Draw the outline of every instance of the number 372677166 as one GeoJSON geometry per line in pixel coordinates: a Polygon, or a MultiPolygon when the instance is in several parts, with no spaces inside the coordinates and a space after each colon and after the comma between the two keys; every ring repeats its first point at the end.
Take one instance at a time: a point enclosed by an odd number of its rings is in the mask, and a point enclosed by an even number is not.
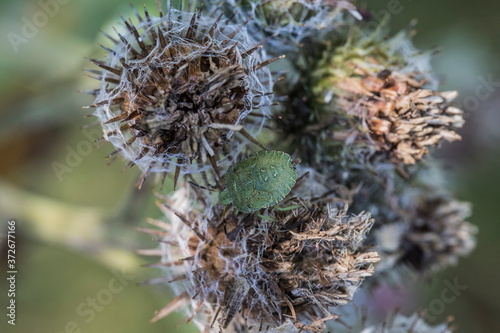
{"type": "Polygon", "coordinates": [[[7,263],[10,270],[16,269],[15,268],[15,246],[16,248],[15,239],[15,235],[16,225],[15,227],[16,222],[14,221],[8,221],[7,243],[8,247],[8,254],[7,263]]]}

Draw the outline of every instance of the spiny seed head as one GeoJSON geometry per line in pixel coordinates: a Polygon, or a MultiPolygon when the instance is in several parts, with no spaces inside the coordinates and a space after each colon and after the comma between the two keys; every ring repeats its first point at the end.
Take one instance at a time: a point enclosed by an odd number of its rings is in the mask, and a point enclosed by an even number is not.
{"type": "Polygon", "coordinates": [[[386,70],[376,73],[369,73],[357,68],[358,76],[346,78],[337,84],[338,91],[337,104],[356,123],[356,127],[341,131],[337,131],[334,135],[335,139],[345,141],[354,140],[358,145],[362,143],[368,147],[369,152],[384,156],[395,164],[413,164],[423,158],[428,152],[428,147],[436,147],[442,140],[451,141],[459,140],[460,136],[454,130],[463,126],[463,111],[449,104],[457,95],[456,91],[438,92],[422,88],[422,84],[414,80],[412,76],[386,70]]]}
{"type": "Polygon", "coordinates": [[[327,103],[332,102],[332,106],[345,115],[346,129],[339,128],[333,134],[333,138],[342,142],[351,143],[355,146],[354,150],[363,150],[365,153],[356,152],[366,158],[375,155],[396,164],[413,164],[423,158],[428,152],[428,147],[437,146],[442,140],[451,141],[459,140],[460,136],[454,131],[462,126],[464,122],[461,110],[449,104],[457,95],[456,91],[440,92],[426,88],[433,80],[431,76],[421,70],[428,67],[425,60],[410,54],[405,46],[411,45],[407,36],[403,33],[383,42],[372,36],[371,39],[359,33],[353,35],[344,47],[338,48],[324,60],[327,65],[318,69],[316,75],[321,78],[315,89],[318,97],[327,103]]]}
{"type": "Polygon", "coordinates": [[[114,153],[120,152],[132,165],[136,164],[144,171],[143,178],[150,172],[169,172],[176,165],[176,174],[203,170],[209,162],[214,169],[231,162],[227,156],[234,158],[243,150],[247,142],[233,133],[238,131],[250,138],[258,133],[269,111],[271,83],[270,72],[263,67],[272,61],[262,61],[260,48],[249,36],[244,26],[227,24],[221,18],[180,11],[170,8],[165,16],[152,17],[146,9],[143,18],[138,13],[139,23],[135,26],[131,20],[123,21],[125,33],[116,32],[119,38],[112,38],[115,44],[104,60],[90,60],[102,69],[98,78],[102,83],[93,107],[97,107],[95,114],[100,120],[104,130],[104,138],[112,143],[116,149],[114,153]],[[245,117],[256,108],[261,108],[260,117],[244,122],[245,117]],[[226,145],[230,140],[239,141],[230,148],[226,145]]]}
{"type": "Polygon", "coordinates": [[[401,265],[408,266],[422,273],[433,273],[451,265],[455,265],[460,257],[468,256],[475,247],[477,228],[466,221],[471,213],[470,204],[466,202],[459,202],[443,194],[436,195],[435,192],[430,192],[422,189],[411,194],[409,198],[400,198],[399,207],[395,212],[384,214],[378,217],[379,223],[371,234],[383,258],[377,269],[378,272],[387,271],[401,265]],[[405,203],[407,199],[411,200],[405,203]]]}
{"type": "Polygon", "coordinates": [[[477,231],[476,227],[465,221],[471,214],[470,204],[466,202],[460,202],[448,197],[437,197],[435,198],[428,198],[420,202],[408,228],[402,239],[402,244],[404,251],[401,261],[408,264],[421,271],[430,272],[435,272],[448,266],[457,264],[458,258],[470,254],[475,247],[476,242],[475,237],[477,231]]]}
{"type": "MultiPolygon", "coordinates": [[[[332,197],[331,191],[320,198],[294,198],[294,191],[280,204],[284,207],[302,202],[310,206],[282,212],[271,208],[260,211],[277,222],[268,221],[255,214],[236,214],[234,209],[211,205],[202,189],[182,187],[161,206],[171,223],[152,222],[165,229],[160,240],[162,263],[172,263],[166,273],[169,281],[183,280],[176,286],[179,297],[172,302],[182,302],[188,305],[188,312],[198,312],[200,326],[210,331],[211,323],[215,321],[214,332],[218,331],[218,326],[225,328],[231,325],[238,325],[246,321],[249,325],[277,327],[290,318],[294,318],[295,326],[307,331],[322,331],[325,322],[339,317],[330,308],[349,303],[363,280],[374,273],[373,264],[379,260],[378,254],[372,249],[364,245],[364,238],[374,222],[369,213],[347,215],[347,206],[332,197]],[[183,266],[173,264],[182,260],[183,266]],[[190,199],[192,190],[196,199],[190,199]]],[[[160,311],[154,320],[163,317],[169,311],[160,311]]],[[[299,179],[297,186],[308,186],[299,179]]],[[[166,309],[174,309],[174,304],[169,304],[166,309]]]]}
{"type": "Polygon", "coordinates": [[[420,52],[413,47],[410,39],[411,29],[389,38],[378,29],[373,32],[361,25],[350,29],[344,38],[334,39],[315,46],[295,64],[296,74],[288,77],[277,85],[279,93],[288,96],[280,114],[286,126],[282,131],[284,139],[305,163],[317,168],[329,168],[324,173],[339,175],[339,168],[347,171],[371,169],[376,172],[415,163],[428,153],[428,148],[438,145],[443,140],[453,141],[461,137],[454,131],[463,125],[462,111],[450,105],[457,92],[436,92],[437,81],[430,70],[430,54],[420,52]]]}
{"type": "MultiPolygon", "coordinates": [[[[228,16],[235,14],[237,20],[245,20],[252,17],[253,19],[249,26],[250,30],[262,38],[277,35],[270,43],[269,51],[271,54],[279,52],[297,51],[301,42],[308,37],[319,38],[326,35],[334,33],[341,27],[346,25],[345,15],[349,14],[358,19],[362,18],[352,1],[344,0],[339,1],[331,0],[229,0],[230,7],[239,9],[237,14],[234,10],[229,10],[228,16]]],[[[218,0],[210,0],[214,3],[218,3],[218,0]]],[[[294,52],[289,53],[292,57],[294,52]]]]}

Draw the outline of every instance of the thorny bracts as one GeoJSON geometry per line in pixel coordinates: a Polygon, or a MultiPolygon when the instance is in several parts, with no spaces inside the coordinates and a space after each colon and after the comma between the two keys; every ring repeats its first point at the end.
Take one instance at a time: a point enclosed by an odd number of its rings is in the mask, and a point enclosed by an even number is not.
{"type": "Polygon", "coordinates": [[[219,167],[226,167],[244,148],[249,141],[257,143],[254,137],[261,129],[265,118],[269,113],[272,78],[265,66],[277,59],[261,60],[261,46],[250,38],[244,25],[232,25],[222,19],[222,12],[218,17],[180,11],[170,8],[165,15],[160,11],[160,17],[152,17],[145,8],[143,17],[136,11],[138,25],[123,19],[124,35],[117,32],[119,39],[108,36],[114,45],[111,49],[104,47],[110,54],[103,60],[89,59],[103,71],[88,70],[101,82],[101,88],[90,92],[96,95],[95,113],[104,129],[104,138],[112,143],[116,149],[110,156],[120,152],[131,165],[137,164],[143,172],[139,187],[150,172],[172,172],[175,166],[175,182],[180,174],[211,168],[220,176],[219,167]],[[261,108],[259,115],[249,113],[261,108]],[[231,145],[227,145],[230,140],[236,141],[231,145]]]}
{"type": "Polygon", "coordinates": [[[284,135],[299,153],[303,161],[311,166],[340,165],[348,172],[358,169],[368,169],[390,163],[397,167],[416,163],[428,153],[428,148],[438,146],[443,140],[450,141],[459,140],[460,136],[455,132],[464,122],[461,110],[450,105],[457,95],[455,91],[441,92],[434,90],[434,80],[429,69],[429,57],[416,51],[410,42],[411,29],[387,40],[382,39],[385,35],[376,30],[372,35],[366,35],[355,26],[350,32],[347,40],[342,40],[311,44],[312,51],[304,55],[296,67],[300,75],[291,78],[291,82],[282,82],[277,88],[288,96],[282,115],[284,121],[291,125],[283,129],[284,135]]]}
{"type": "Polygon", "coordinates": [[[332,138],[343,143],[352,150],[353,157],[374,163],[389,161],[397,165],[404,164],[413,164],[423,158],[428,152],[428,147],[436,147],[442,140],[452,141],[461,139],[454,131],[463,125],[462,110],[450,105],[457,95],[455,91],[441,92],[433,90],[434,79],[430,73],[429,56],[418,52],[413,47],[410,39],[414,29],[410,28],[385,41],[381,41],[382,34],[375,32],[370,36],[365,36],[355,29],[345,46],[337,48],[329,57],[324,58],[326,65],[320,68],[315,75],[322,77],[315,88],[316,92],[326,100],[330,99],[336,108],[338,117],[343,120],[345,128],[337,128],[332,138]]]}
{"type": "MultiPolygon", "coordinates": [[[[256,0],[227,0],[225,8],[228,17],[233,17],[234,22],[242,22],[252,18],[249,24],[249,32],[261,38],[273,37],[269,42],[269,47],[266,48],[270,54],[277,55],[284,53],[293,58],[300,50],[303,41],[312,36],[316,38],[323,36],[331,37],[353,20],[346,19],[346,16],[353,16],[359,21],[362,17],[351,0],[268,0],[264,1],[256,0]]],[[[218,0],[208,0],[214,5],[219,4],[218,0]]]]}
{"type": "MultiPolygon", "coordinates": [[[[439,270],[474,248],[475,228],[466,222],[470,207],[447,196],[433,195],[418,188],[420,160],[443,140],[453,141],[460,138],[454,131],[463,124],[462,111],[450,105],[457,92],[437,92],[428,57],[413,48],[408,31],[390,38],[376,30],[365,36],[362,25],[343,20],[342,14],[347,11],[360,20],[360,15],[349,1],[322,1],[310,0],[272,1],[234,0],[216,8],[190,13],[169,8],[155,17],[135,12],[139,23],[124,20],[125,33],[110,38],[114,45],[104,60],[90,60],[103,71],[90,70],[101,82],[100,88],[89,92],[97,96],[94,106],[107,140],[128,160],[130,165],[137,164],[143,171],[139,186],[150,173],[174,173],[174,184],[183,173],[200,173],[206,185],[215,181],[219,187],[229,166],[249,153],[249,142],[259,145],[255,138],[269,116],[279,121],[271,125],[270,145],[302,159],[297,184],[279,206],[297,205],[301,207],[286,211],[269,208],[250,213],[236,213],[232,206],[221,207],[202,189],[183,186],[159,206],[170,221],[149,220],[160,229],[141,229],[157,237],[161,248],[139,252],[161,257],[160,262],[152,265],[164,269],[164,276],[150,283],[170,283],[176,295],[175,299],[155,315],[153,322],[184,306],[199,327],[208,331],[291,328],[301,331],[323,331],[327,321],[334,321],[339,317],[334,308],[348,304],[364,279],[374,274],[374,265],[383,257],[376,271],[387,271],[404,263],[424,272],[439,270]],[[272,79],[266,66],[278,58],[264,60],[263,48],[249,36],[271,36],[275,29],[283,33],[267,44],[270,54],[285,52],[291,55],[291,72],[280,87],[284,102],[281,114],[270,114],[272,79]],[[241,14],[226,4],[241,3],[241,14]],[[364,240],[374,222],[372,216],[378,220],[368,239],[364,240]],[[365,244],[372,241],[378,246],[377,253],[365,244]],[[414,200],[398,200],[410,192],[414,200]],[[259,15],[253,23],[250,12],[259,15]],[[348,204],[355,213],[347,214],[348,204]]],[[[417,326],[411,317],[406,323],[417,326]]]]}
{"type": "Polygon", "coordinates": [[[428,147],[435,147],[443,140],[450,141],[459,140],[460,136],[454,131],[463,125],[462,110],[448,104],[458,95],[455,91],[443,92],[438,92],[422,88],[422,84],[414,80],[411,76],[387,70],[383,70],[375,74],[366,73],[360,68],[356,68],[359,77],[347,77],[337,84],[339,91],[337,102],[340,108],[346,112],[356,125],[348,129],[335,132],[333,136],[335,140],[348,141],[360,147],[365,147],[367,157],[371,154],[380,155],[396,164],[413,164],[423,158],[428,152],[428,147]]]}
{"type": "MultiPolygon", "coordinates": [[[[343,322],[337,321],[330,324],[326,332],[333,333],[453,333],[456,327],[453,324],[453,317],[448,317],[443,323],[431,325],[426,322],[425,314],[421,312],[405,316],[397,312],[389,314],[382,324],[373,324],[364,311],[355,311],[354,316],[358,317],[354,322],[349,321],[350,325],[346,327],[346,318],[342,318],[343,322]]],[[[278,327],[267,330],[265,333],[307,333],[303,329],[297,328],[289,319],[286,323],[278,327]]],[[[231,332],[236,333],[256,333],[260,331],[256,330],[250,330],[243,324],[236,328],[231,332]]]]}
{"type": "MultiPolygon", "coordinates": [[[[309,331],[322,331],[326,321],[338,318],[330,308],[347,304],[363,280],[374,273],[374,263],[379,262],[379,256],[374,250],[362,244],[374,221],[367,212],[348,216],[346,205],[341,209],[325,203],[325,199],[307,201],[310,206],[282,212],[272,208],[266,209],[261,212],[277,221],[271,222],[258,217],[256,213],[235,215],[233,210],[226,211],[219,205],[214,207],[209,205],[205,193],[197,188],[190,189],[183,187],[160,206],[172,224],[155,221],[150,221],[165,230],[143,230],[160,236],[161,251],[152,253],[162,256],[162,262],[157,265],[172,267],[166,273],[169,281],[181,281],[173,287],[178,289],[179,297],[158,313],[154,320],[161,318],[178,306],[191,304],[191,311],[199,314],[198,322],[203,328],[226,327],[232,323],[245,322],[249,325],[279,326],[291,317],[296,327],[309,331]],[[190,191],[195,191],[195,203],[189,199],[190,191]]],[[[291,193],[282,204],[300,203],[291,193]]]]}

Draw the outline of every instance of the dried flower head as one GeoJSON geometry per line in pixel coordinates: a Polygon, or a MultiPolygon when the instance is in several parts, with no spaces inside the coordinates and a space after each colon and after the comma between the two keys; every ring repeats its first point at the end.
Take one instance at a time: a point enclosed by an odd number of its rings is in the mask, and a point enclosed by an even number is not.
{"type": "MultiPolygon", "coordinates": [[[[291,317],[296,328],[313,331],[321,331],[326,321],[338,318],[332,311],[331,307],[344,305],[352,300],[352,296],[364,279],[374,273],[373,264],[379,260],[378,253],[362,244],[373,223],[368,212],[349,216],[345,205],[341,210],[326,201],[335,202],[333,198],[309,200],[310,208],[304,207],[282,212],[270,207],[260,212],[276,222],[271,222],[254,214],[236,214],[234,210],[211,205],[202,189],[182,187],[161,207],[172,224],[155,221],[150,221],[166,231],[145,230],[151,233],[160,235],[162,261],[157,265],[170,267],[166,272],[169,281],[183,281],[173,286],[179,296],[156,315],[155,321],[182,305],[187,305],[188,312],[199,313],[198,324],[208,330],[244,323],[248,326],[267,327],[278,327],[291,317]],[[195,195],[195,200],[189,199],[191,190],[195,195]]],[[[280,205],[296,204],[305,200],[294,198],[294,190],[280,205]]]]}
{"type": "MultiPolygon", "coordinates": [[[[106,34],[113,44],[104,59],[89,59],[101,70],[88,70],[101,82],[99,89],[90,92],[97,97],[92,106],[104,132],[103,138],[116,148],[109,157],[119,154],[142,170],[139,188],[150,173],[173,174],[175,191],[178,178],[184,174],[201,173],[187,178],[222,190],[217,199],[206,187],[183,185],[169,197],[160,196],[159,206],[168,221],[149,219],[156,229],[139,229],[158,238],[159,248],[138,252],[161,258],[150,266],[161,268],[162,276],[149,283],[169,284],[177,296],[154,316],[153,322],[182,307],[204,332],[220,332],[227,329],[236,332],[324,332],[329,322],[353,330],[338,318],[366,278],[376,274],[373,283],[392,269],[408,265],[420,272],[431,273],[453,263],[474,249],[476,228],[465,221],[470,214],[470,206],[419,182],[423,167],[412,167],[441,142],[461,139],[455,131],[463,125],[462,111],[450,105],[458,93],[437,91],[437,81],[430,71],[430,54],[416,51],[411,42],[412,28],[388,39],[380,27],[368,30],[362,18],[351,0],[230,0],[215,6],[215,0],[189,2],[186,11],[173,9],[172,4],[156,18],[145,9],[143,15],[133,8],[137,23],[124,20],[116,39],[106,34]],[[251,143],[263,147],[256,139],[267,118],[274,119],[268,139],[276,149],[292,152],[304,162],[296,168],[289,155],[266,151],[232,169],[228,168],[249,153],[251,143]],[[284,53],[291,55],[290,72],[277,87],[282,99],[272,100],[273,79],[267,67],[284,53]],[[242,200],[238,194],[249,189],[270,195],[253,205],[253,191],[242,200]],[[192,3],[207,3],[209,9],[191,12],[192,3]],[[271,114],[269,107],[279,100],[282,114],[271,114]],[[266,60],[263,45],[256,41],[268,41],[266,53],[280,56],[266,60]],[[275,180],[268,182],[266,172],[273,169],[275,180]]],[[[357,332],[450,332],[449,325],[428,326],[419,314],[406,317],[397,314],[378,327],[360,320],[357,332]]]]}
{"type": "MultiPolygon", "coordinates": [[[[420,313],[415,313],[407,316],[397,313],[389,316],[383,323],[377,324],[368,324],[366,318],[361,315],[354,324],[349,323],[348,327],[345,322],[333,325],[329,325],[327,332],[344,333],[451,333],[455,330],[452,325],[453,317],[448,317],[444,323],[432,326],[427,323],[420,313]]],[[[305,331],[294,326],[291,320],[289,320],[279,327],[267,330],[266,333],[300,333],[305,331]]],[[[249,329],[235,330],[233,332],[262,332],[257,329],[253,330],[249,329]]]]}
{"type": "Polygon", "coordinates": [[[104,129],[104,138],[112,143],[116,149],[111,155],[120,152],[132,165],[137,164],[143,172],[142,181],[151,172],[172,172],[175,165],[175,181],[179,174],[203,170],[210,164],[217,174],[219,165],[226,165],[242,151],[248,141],[233,137],[234,132],[239,132],[252,141],[256,142],[253,138],[261,129],[270,104],[271,73],[263,67],[277,59],[262,61],[261,48],[249,36],[244,26],[221,21],[222,14],[216,18],[169,8],[164,16],[160,8],[160,17],[152,17],[146,9],[143,17],[136,12],[138,24],[123,20],[124,34],[117,32],[119,39],[110,38],[114,44],[112,49],[104,47],[110,54],[103,60],[90,60],[103,71],[89,71],[97,74],[102,86],[96,92],[95,113],[104,129]],[[261,109],[261,115],[243,123],[244,118],[257,108],[261,109]],[[227,145],[230,139],[236,140],[238,144],[227,145]]]}
{"type": "Polygon", "coordinates": [[[427,198],[428,199],[419,203],[408,230],[405,234],[403,240],[403,247],[405,251],[401,260],[411,265],[420,270],[436,271],[450,265],[455,265],[460,257],[468,255],[476,247],[475,234],[478,232],[476,227],[465,221],[471,214],[470,204],[466,202],[460,202],[448,197],[427,198]]]}
{"type": "MultiPolygon", "coordinates": [[[[309,37],[318,38],[333,33],[341,27],[346,25],[345,13],[347,13],[359,20],[362,18],[352,1],[347,0],[235,0],[229,0],[230,8],[228,17],[233,15],[238,20],[245,21],[253,17],[250,27],[251,31],[262,38],[277,35],[275,39],[271,40],[268,50],[270,54],[293,51],[289,55],[294,56],[302,41],[309,37]],[[238,13],[232,10],[237,7],[238,13]]],[[[219,1],[213,0],[213,4],[219,1]]]]}
{"type": "Polygon", "coordinates": [[[392,218],[392,222],[380,218],[382,224],[373,233],[377,244],[383,258],[382,265],[378,267],[378,271],[385,271],[401,264],[407,265],[421,272],[432,273],[451,265],[455,265],[460,257],[468,255],[475,247],[475,235],[477,231],[476,227],[465,221],[470,215],[470,203],[460,202],[444,195],[434,195],[422,190],[412,201],[410,205],[403,207],[397,212],[397,216],[392,218]]]}
{"type": "Polygon", "coordinates": [[[411,29],[389,38],[378,29],[366,36],[362,27],[353,27],[345,36],[310,45],[307,54],[302,54],[301,59],[294,64],[295,73],[278,85],[279,93],[287,96],[281,115],[286,126],[282,132],[286,140],[297,152],[304,162],[311,166],[334,169],[324,173],[338,173],[335,165],[348,172],[355,169],[386,168],[385,164],[397,166],[414,163],[428,153],[428,148],[438,145],[443,139],[451,141],[461,138],[454,131],[463,125],[462,111],[448,104],[456,97],[456,92],[435,92],[437,82],[430,72],[430,54],[419,52],[413,46],[410,39],[411,29]]]}
{"type": "Polygon", "coordinates": [[[317,74],[322,77],[316,88],[318,96],[322,96],[325,102],[333,101],[336,108],[345,115],[349,126],[344,129],[337,129],[333,135],[334,140],[353,144],[363,151],[364,158],[371,158],[375,155],[397,164],[413,164],[428,153],[428,147],[436,147],[442,140],[452,141],[461,139],[455,130],[463,125],[462,110],[449,105],[457,95],[456,91],[440,92],[425,88],[433,80],[427,73],[421,71],[421,60],[410,54],[405,46],[410,46],[406,31],[384,42],[379,41],[372,34],[369,38],[360,34],[354,34],[344,47],[339,47],[324,60],[329,64],[320,69],[317,74]]]}
{"type": "Polygon", "coordinates": [[[373,150],[368,153],[384,155],[386,159],[396,164],[413,164],[424,157],[428,152],[428,147],[437,146],[442,140],[451,141],[459,140],[460,136],[454,131],[463,125],[462,110],[448,104],[457,96],[456,91],[438,92],[422,88],[422,84],[414,80],[412,76],[390,71],[385,69],[377,73],[369,73],[358,67],[356,77],[348,77],[337,83],[338,93],[337,105],[355,122],[356,127],[341,131],[337,131],[334,135],[335,140],[353,141],[357,144],[363,144],[373,150]]]}

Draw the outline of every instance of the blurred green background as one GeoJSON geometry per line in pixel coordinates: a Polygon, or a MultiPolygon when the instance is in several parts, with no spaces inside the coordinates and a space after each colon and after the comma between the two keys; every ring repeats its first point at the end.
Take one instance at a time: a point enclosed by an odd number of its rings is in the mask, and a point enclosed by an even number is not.
{"type": "MultiPolygon", "coordinates": [[[[146,225],[146,217],[160,217],[149,188],[138,191],[133,187],[139,175],[138,170],[124,168],[120,161],[106,166],[105,158],[112,150],[111,144],[95,150],[86,150],[90,143],[82,127],[92,122],[92,118],[84,119],[81,107],[92,103],[92,98],[76,91],[95,88],[97,82],[83,76],[82,71],[89,64],[82,58],[105,55],[96,43],[103,40],[97,30],[110,31],[120,12],[126,17],[131,16],[129,1],[66,0],[48,10],[51,14],[36,31],[29,31],[29,37],[12,45],[12,33],[22,36],[22,27],[44,8],[41,4],[53,1],[1,1],[0,6],[0,158],[0,232],[5,233],[7,220],[14,219],[17,223],[17,326],[6,325],[6,240],[1,240],[2,267],[0,332],[38,332],[55,333],[70,331],[74,325],[85,332],[191,332],[193,328],[185,325],[186,315],[173,315],[154,324],[148,323],[155,311],[163,307],[171,297],[166,286],[136,286],[140,282],[159,276],[159,271],[139,267],[152,260],[134,255],[135,249],[155,247],[150,237],[135,231],[136,227],[146,225]],[[110,293],[110,283],[121,273],[123,284],[119,291],[110,293]],[[104,298],[111,295],[102,306],[91,307],[92,298],[104,298]],[[54,170],[55,165],[72,165],[58,174],[54,170]],[[80,159],[71,156],[74,149],[83,152],[80,159]]],[[[370,3],[363,7],[376,18],[388,10],[394,12],[390,16],[390,25],[394,32],[405,27],[414,18],[418,19],[416,45],[420,49],[438,48],[442,51],[433,59],[433,66],[442,83],[441,90],[452,89],[461,92],[457,104],[465,110],[467,123],[461,132],[464,141],[444,145],[438,152],[454,193],[459,199],[472,202],[473,212],[470,222],[479,226],[478,245],[474,253],[454,267],[418,284],[414,293],[420,295],[412,301],[414,310],[426,307],[439,296],[446,282],[456,279],[467,288],[435,318],[439,321],[452,314],[459,332],[499,332],[500,298],[500,259],[499,225],[500,171],[500,114],[497,109],[500,104],[500,74],[499,63],[500,53],[498,16],[500,3],[495,1],[421,1],[401,0],[370,3]]],[[[142,8],[143,1],[130,1],[138,8],[142,8]]],[[[165,191],[173,186],[168,182],[165,191]]],[[[153,0],[145,3],[153,7],[153,0]]]]}

